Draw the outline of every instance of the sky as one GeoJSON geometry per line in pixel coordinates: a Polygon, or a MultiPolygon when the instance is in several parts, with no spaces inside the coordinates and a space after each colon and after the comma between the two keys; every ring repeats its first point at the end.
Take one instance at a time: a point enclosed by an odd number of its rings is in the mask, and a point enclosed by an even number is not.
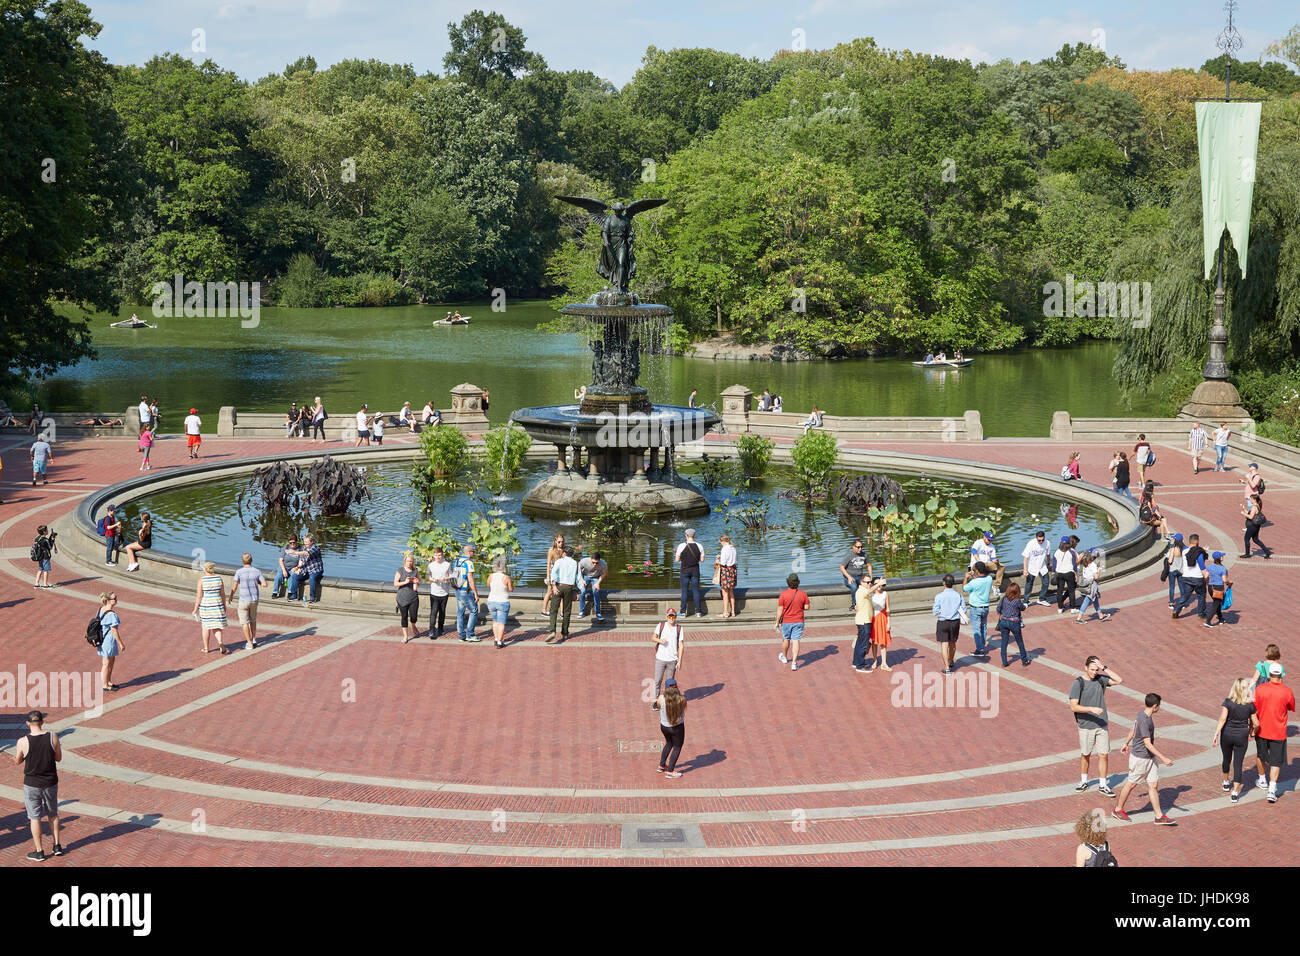
{"type": "MultiPolygon", "coordinates": [[[[1087,5],[1049,0],[792,0],[788,3],[666,0],[481,0],[477,3],[403,0],[86,0],[103,31],[91,44],[115,64],[142,64],[157,53],[177,52],[210,59],[250,81],[278,71],[307,53],[323,68],[346,58],[376,59],[441,74],[449,24],[476,7],[499,12],[526,33],[529,49],[541,53],[553,70],[588,69],[620,86],[631,80],[647,47],[708,47],[765,59],[781,48],[823,49],[857,37],[872,36],[880,46],[990,62],[1004,58],[1036,60],[1049,56],[1066,43],[1082,42],[1100,46],[1135,70],[1194,67],[1219,54],[1214,41],[1227,20],[1222,0],[1098,0],[1087,5]]],[[[1263,48],[1300,22],[1297,0],[1242,0],[1234,20],[1245,41],[1239,58],[1257,60],[1263,48]]]]}

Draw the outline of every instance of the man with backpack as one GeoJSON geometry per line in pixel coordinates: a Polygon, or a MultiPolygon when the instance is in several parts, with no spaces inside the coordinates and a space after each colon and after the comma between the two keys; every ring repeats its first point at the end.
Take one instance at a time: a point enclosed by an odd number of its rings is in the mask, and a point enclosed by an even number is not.
{"type": "Polygon", "coordinates": [[[1262,499],[1265,489],[1265,483],[1259,472],[1258,463],[1252,462],[1248,464],[1249,472],[1248,477],[1238,478],[1239,483],[1245,484],[1245,497],[1248,503],[1252,495],[1259,495],[1262,499]]]}
{"type": "Polygon", "coordinates": [[[1086,791],[1090,783],[1090,763],[1093,753],[1098,755],[1099,792],[1106,796],[1116,796],[1108,784],[1108,763],[1109,749],[1108,718],[1104,695],[1107,686],[1123,684],[1122,679],[1101,662],[1095,654],[1086,659],[1083,675],[1076,677],[1068,692],[1069,705],[1076,718],[1081,750],[1080,769],[1081,780],[1074,790],[1081,792],[1086,791]]]}
{"type": "Polygon", "coordinates": [[[105,538],[106,546],[106,566],[114,566],[116,562],[116,555],[118,540],[122,525],[117,515],[117,506],[110,504],[107,509],[107,514],[98,520],[96,530],[97,534],[105,538]]]}
{"type": "Polygon", "coordinates": [[[1172,611],[1172,619],[1178,619],[1180,612],[1191,600],[1194,594],[1198,602],[1197,614],[1204,619],[1206,612],[1206,552],[1199,544],[1199,534],[1190,534],[1187,539],[1189,546],[1184,553],[1184,567],[1179,583],[1181,594],[1172,611]]]}
{"type": "Polygon", "coordinates": [[[652,709],[659,710],[658,699],[661,693],[665,679],[674,679],[677,669],[681,666],[684,648],[684,634],[677,622],[677,611],[670,607],[666,613],[666,620],[656,625],[653,641],[657,646],[655,657],[655,702],[651,705],[652,709]]]}
{"type": "Polygon", "coordinates": [[[457,604],[457,630],[460,641],[470,643],[476,643],[481,641],[474,633],[477,622],[479,600],[476,588],[475,577],[476,570],[474,561],[475,549],[472,544],[465,544],[460,557],[456,558],[453,569],[453,574],[457,604]]]}

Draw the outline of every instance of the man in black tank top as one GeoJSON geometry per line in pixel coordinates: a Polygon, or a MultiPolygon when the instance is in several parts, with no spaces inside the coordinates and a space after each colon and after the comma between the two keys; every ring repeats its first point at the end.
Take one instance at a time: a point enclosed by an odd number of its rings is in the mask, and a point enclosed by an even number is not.
{"type": "Polygon", "coordinates": [[[27,859],[38,862],[46,859],[43,851],[41,818],[48,815],[54,842],[53,853],[56,857],[64,854],[64,849],[60,842],[60,825],[57,807],[57,774],[56,763],[62,759],[61,745],[56,735],[43,729],[44,713],[33,711],[26,716],[28,735],[18,740],[13,760],[14,765],[24,764],[24,799],[31,828],[35,851],[26,855],[27,859]]]}

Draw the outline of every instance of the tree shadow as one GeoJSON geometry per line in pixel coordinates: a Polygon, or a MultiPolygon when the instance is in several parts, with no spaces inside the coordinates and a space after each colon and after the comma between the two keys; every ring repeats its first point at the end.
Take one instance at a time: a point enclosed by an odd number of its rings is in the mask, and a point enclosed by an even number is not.
{"type": "Polygon", "coordinates": [[[721,682],[703,687],[694,687],[684,693],[686,700],[691,701],[702,699],[713,695],[721,691],[726,682],[721,682]]]}
{"type": "Polygon", "coordinates": [[[699,770],[723,762],[727,758],[726,751],[715,749],[707,753],[693,757],[683,763],[679,763],[677,769],[684,772],[699,770]]]}

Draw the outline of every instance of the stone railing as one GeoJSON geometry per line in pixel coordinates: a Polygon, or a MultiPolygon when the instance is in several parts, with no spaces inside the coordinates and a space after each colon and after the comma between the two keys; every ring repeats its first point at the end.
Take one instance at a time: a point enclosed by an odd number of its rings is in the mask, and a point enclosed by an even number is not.
{"type": "MultiPolygon", "coordinates": [[[[841,441],[896,440],[913,440],[942,442],[965,441],[982,441],[984,436],[980,411],[968,410],[960,417],[858,417],[823,414],[821,427],[841,441]]],[[[748,432],[772,438],[799,438],[804,432],[804,423],[810,418],[810,411],[794,412],[765,412],[755,410],[752,390],[742,385],[733,385],[723,391],[721,413],[727,432],[732,435],[748,432]]]]}
{"type": "MultiPolygon", "coordinates": [[[[138,435],[139,429],[138,415],[134,406],[125,414],[118,412],[86,413],[44,413],[36,434],[46,436],[48,440],[56,441],[59,434],[100,437],[105,436],[138,435]],[[112,426],[80,425],[75,422],[93,419],[113,421],[121,420],[124,424],[112,426]]],[[[25,424],[21,426],[10,425],[0,428],[0,433],[8,435],[29,434],[25,424]]],[[[14,413],[15,417],[25,423],[30,416],[29,411],[25,413],[14,413]]]]}
{"type": "MultiPolygon", "coordinates": [[[[219,411],[217,433],[221,437],[285,437],[285,413],[240,413],[234,406],[223,406],[219,411]]],[[[469,383],[464,383],[451,389],[452,405],[447,409],[440,409],[444,426],[455,427],[466,433],[479,434],[488,429],[489,421],[481,406],[482,388],[469,383]]],[[[355,439],[355,410],[349,412],[331,413],[325,425],[327,437],[336,438],[342,434],[344,440],[355,439]]],[[[406,427],[392,424],[391,419],[397,418],[400,408],[391,411],[369,410],[372,415],[383,415],[386,437],[395,437],[410,433],[406,427]]],[[[424,427],[418,422],[423,406],[412,409],[417,421],[417,430],[424,427]]],[[[305,431],[309,438],[311,430],[310,426],[305,431]]]]}

